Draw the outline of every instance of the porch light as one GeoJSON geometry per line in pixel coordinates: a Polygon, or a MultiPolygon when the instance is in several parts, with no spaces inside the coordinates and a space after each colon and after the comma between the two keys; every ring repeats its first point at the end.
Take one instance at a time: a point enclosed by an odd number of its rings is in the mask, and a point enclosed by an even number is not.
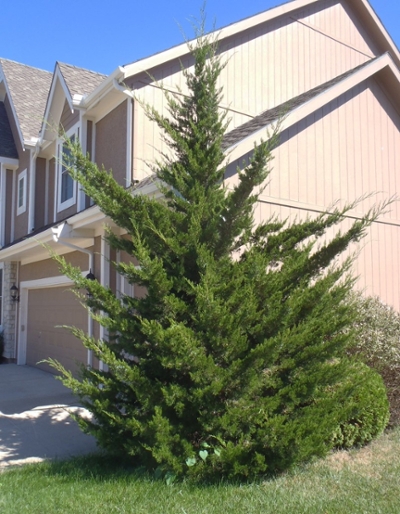
{"type": "Polygon", "coordinates": [[[18,287],[14,283],[12,287],[10,288],[11,300],[14,302],[19,302],[20,300],[19,291],[18,287]]]}
{"type": "MultiPolygon", "coordinates": [[[[91,268],[88,274],[87,274],[85,278],[92,281],[96,280],[96,278],[94,274],[93,275],[91,268]]],[[[88,291],[87,290],[87,295],[89,299],[93,297],[93,295],[88,291]]]]}

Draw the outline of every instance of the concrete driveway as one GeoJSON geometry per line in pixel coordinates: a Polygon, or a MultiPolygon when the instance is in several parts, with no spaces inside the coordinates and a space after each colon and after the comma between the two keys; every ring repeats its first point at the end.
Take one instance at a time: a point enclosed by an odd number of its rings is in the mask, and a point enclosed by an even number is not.
{"type": "Polygon", "coordinates": [[[83,434],[67,412],[72,411],[88,414],[79,404],[74,396],[53,375],[32,367],[9,364],[2,364],[0,368],[0,469],[13,465],[42,461],[46,459],[62,459],[81,454],[93,452],[97,449],[95,440],[90,436],[83,434]]]}

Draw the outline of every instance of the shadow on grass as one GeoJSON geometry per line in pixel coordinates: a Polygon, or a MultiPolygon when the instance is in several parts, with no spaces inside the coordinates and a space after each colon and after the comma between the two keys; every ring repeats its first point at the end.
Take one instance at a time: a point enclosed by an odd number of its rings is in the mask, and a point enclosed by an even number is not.
{"type": "Polygon", "coordinates": [[[128,459],[100,452],[76,457],[66,460],[58,460],[45,462],[37,465],[36,470],[42,468],[46,475],[53,475],[62,476],[67,479],[69,478],[82,480],[109,481],[114,478],[119,480],[125,477],[130,479],[135,478],[149,480],[154,480],[154,477],[141,466],[128,459]]]}
{"type": "MultiPolygon", "coordinates": [[[[67,481],[77,481],[112,482],[124,482],[158,483],[165,486],[169,485],[166,479],[167,474],[149,470],[138,462],[131,459],[99,452],[76,457],[66,460],[54,460],[26,466],[24,470],[28,473],[57,477],[67,481]]],[[[258,479],[246,480],[232,480],[215,477],[215,480],[206,479],[202,480],[197,480],[189,478],[177,478],[169,484],[184,484],[188,487],[198,489],[225,487],[236,487],[261,484],[277,477],[265,476],[258,479]]]]}

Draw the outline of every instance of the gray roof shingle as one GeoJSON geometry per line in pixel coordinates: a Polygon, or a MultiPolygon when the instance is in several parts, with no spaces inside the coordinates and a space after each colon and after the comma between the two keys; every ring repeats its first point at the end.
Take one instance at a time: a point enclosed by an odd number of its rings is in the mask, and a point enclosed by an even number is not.
{"type": "Polygon", "coordinates": [[[77,94],[84,95],[90,94],[94,89],[102,83],[107,76],[102,74],[67,64],[58,62],[59,68],[64,78],[71,95],[77,94]]]}
{"type": "Polygon", "coordinates": [[[16,159],[18,158],[18,154],[11,129],[5,106],[3,102],[0,102],[0,156],[3,157],[16,159]]]}
{"type": "Polygon", "coordinates": [[[52,73],[9,60],[5,59],[0,59],[0,64],[3,70],[14,107],[23,138],[27,140],[38,137],[43,117],[48,94],[52,78],[52,73]]]}
{"type": "MultiPolygon", "coordinates": [[[[378,58],[374,58],[350,70],[335,78],[275,107],[265,111],[247,122],[235,128],[224,136],[222,144],[222,148],[226,150],[233,145],[238,143],[247,137],[277,120],[291,111],[332,87],[371,63],[378,58]]],[[[132,188],[132,190],[139,190],[158,179],[155,173],[141,181],[132,188]]]]}
{"type": "Polygon", "coordinates": [[[291,111],[332,87],[346,78],[350,76],[369,64],[378,58],[374,58],[325,83],[318,86],[292,99],[266,111],[256,116],[252,119],[229,132],[224,136],[222,146],[224,150],[238,143],[242,140],[273,122],[277,121],[291,111]]]}

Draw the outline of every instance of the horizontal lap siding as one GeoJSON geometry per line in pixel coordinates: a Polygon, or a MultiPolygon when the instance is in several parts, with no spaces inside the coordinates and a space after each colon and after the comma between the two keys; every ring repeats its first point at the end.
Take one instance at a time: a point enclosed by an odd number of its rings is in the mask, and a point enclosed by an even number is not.
{"type": "MultiPolygon", "coordinates": [[[[274,107],[365,62],[377,54],[377,50],[351,11],[344,3],[332,0],[326,0],[263,24],[221,41],[220,46],[223,59],[227,64],[221,75],[220,84],[223,88],[223,105],[229,106],[230,129],[247,121],[264,110],[274,107]]],[[[145,162],[153,164],[160,158],[159,150],[166,150],[157,127],[147,119],[141,107],[136,104],[135,119],[134,171],[135,178],[141,179],[151,173],[145,162]]],[[[150,71],[152,75],[166,87],[180,87],[184,93],[186,89],[182,73],[176,61],[150,71]]],[[[149,82],[149,77],[144,77],[135,83],[128,80],[128,84],[139,89],[138,96],[161,111],[166,107],[162,92],[153,85],[144,86],[143,82],[149,82]]],[[[189,65],[189,56],[182,60],[184,65],[189,65]]]]}
{"type": "MultiPolygon", "coordinates": [[[[36,262],[23,265],[20,266],[19,278],[20,282],[43,279],[49,277],[60,276],[60,269],[57,262],[49,256],[49,259],[41,260],[36,262]]],[[[83,271],[88,270],[88,255],[81,252],[71,252],[64,255],[66,262],[74,266],[78,267],[83,271]]],[[[60,244],[58,248],[60,251],[66,248],[60,244]]]]}

